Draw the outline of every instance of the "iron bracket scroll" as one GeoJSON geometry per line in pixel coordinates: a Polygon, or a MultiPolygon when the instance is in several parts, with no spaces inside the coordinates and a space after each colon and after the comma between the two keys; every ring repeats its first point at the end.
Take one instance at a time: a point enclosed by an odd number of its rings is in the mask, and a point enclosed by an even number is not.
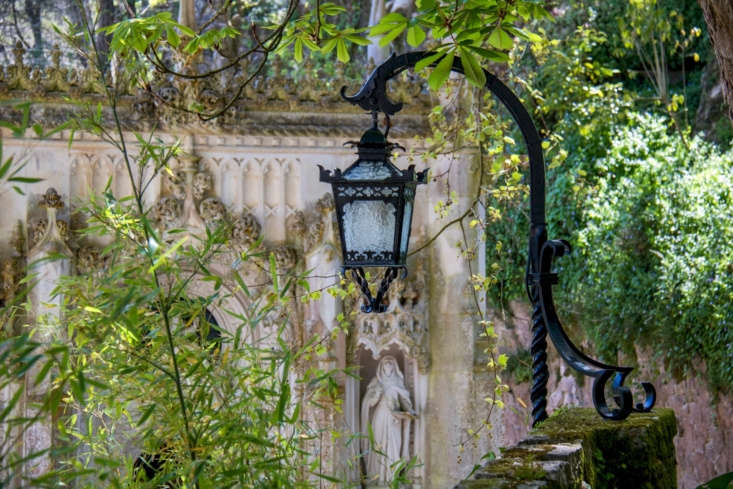
{"type": "Polygon", "coordinates": [[[553,344],[564,360],[577,371],[594,378],[592,393],[593,403],[598,413],[604,418],[614,420],[623,420],[632,412],[649,412],[656,402],[656,390],[650,382],[640,382],[644,392],[644,401],[633,406],[633,397],[629,388],[623,385],[626,378],[633,368],[605,364],[586,355],[578,349],[566,334],[557,316],[552,295],[552,285],[557,283],[557,274],[550,272],[554,258],[563,256],[571,251],[569,243],[564,240],[550,240],[543,243],[539,250],[539,271],[527,271],[527,285],[530,297],[539,308],[542,320],[546,326],[553,344]],[[616,407],[609,407],[606,397],[606,385],[612,378],[611,389],[616,407]]]}
{"type": "MultiPolygon", "coordinates": [[[[515,94],[497,77],[485,70],[486,86],[506,108],[519,127],[526,145],[530,169],[530,228],[528,262],[526,280],[527,290],[532,306],[532,342],[531,346],[533,379],[531,394],[533,426],[546,419],[548,369],[547,365],[546,340],[548,333],[557,350],[568,365],[583,374],[594,378],[593,389],[593,400],[596,411],[605,419],[623,420],[632,412],[647,412],[655,405],[656,393],[652,383],[642,382],[644,401],[634,405],[630,389],[622,384],[633,368],[605,364],[582,353],[567,336],[557,316],[552,296],[552,285],[558,283],[558,275],[551,270],[554,259],[570,252],[570,245],[564,240],[548,240],[545,219],[545,176],[544,161],[539,134],[529,113],[515,94]],[[610,387],[616,407],[610,407],[606,398],[606,384],[612,379],[610,387]]],[[[387,95],[387,81],[405,70],[414,67],[417,62],[436,53],[426,51],[392,55],[371,73],[360,89],[353,96],[346,95],[346,87],[342,87],[341,94],[345,100],[373,113],[379,111],[389,116],[401,110],[404,104],[391,101],[387,95]]],[[[450,71],[465,74],[460,58],[456,56],[450,71]]],[[[363,270],[351,270],[359,284],[365,283],[363,270]]],[[[391,281],[392,272],[386,271],[380,290],[391,281]]],[[[370,304],[364,307],[381,307],[381,303],[369,295],[370,304]]],[[[430,66],[434,66],[440,61],[439,57],[430,66]]]]}

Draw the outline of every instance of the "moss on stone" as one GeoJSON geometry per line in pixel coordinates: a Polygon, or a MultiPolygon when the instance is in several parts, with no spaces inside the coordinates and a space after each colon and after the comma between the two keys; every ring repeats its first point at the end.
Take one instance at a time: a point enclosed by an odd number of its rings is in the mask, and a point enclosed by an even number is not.
{"type": "Polygon", "coordinates": [[[502,451],[502,457],[488,464],[476,473],[472,480],[462,482],[455,489],[582,489],[584,480],[594,489],[676,489],[675,455],[673,441],[676,430],[676,419],[671,409],[657,409],[650,413],[633,414],[625,421],[611,421],[600,418],[595,410],[583,408],[559,409],[519,445],[502,451]]]}
{"type": "Polygon", "coordinates": [[[582,440],[585,479],[595,489],[623,489],[632,487],[642,489],[676,489],[675,455],[673,439],[677,431],[675,413],[670,409],[656,409],[649,413],[634,413],[623,421],[611,421],[600,418],[594,409],[586,408],[559,410],[532,433],[547,436],[554,442],[582,440]]]}

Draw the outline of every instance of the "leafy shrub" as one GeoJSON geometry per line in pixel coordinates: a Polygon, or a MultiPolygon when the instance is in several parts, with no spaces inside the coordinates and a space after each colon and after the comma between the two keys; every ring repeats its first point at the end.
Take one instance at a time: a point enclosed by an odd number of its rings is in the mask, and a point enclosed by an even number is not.
{"type": "MultiPolygon", "coordinates": [[[[635,93],[619,82],[621,73],[616,69],[620,44],[609,29],[600,28],[610,19],[589,11],[587,18],[572,9],[563,17],[516,65],[540,130],[547,139],[543,145],[549,165],[547,171],[547,217],[550,237],[569,239],[576,252],[558,262],[561,272],[557,304],[566,323],[580,325],[595,343],[595,350],[613,361],[619,348],[633,354],[634,344],[646,344],[677,373],[685,374],[704,359],[709,380],[715,388],[729,389],[733,384],[733,339],[729,330],[733,319],[731,267],[733,232],[730,215],[732,154],[695,138],[691,140],[680,123],[672,135],[670,118],[642,114],[633,108],[635,93]],[[561,30],[563,39],[552,39],[561,30]]],[[[525,297],[523,274],[526,263],[526,231],[529,225],[525,202],[510,202],[504,218],[487,226],[487,263],[501,262],[503,275],[489,295],[496,305],[515,297],[525,297]]]]}
{"type": "Polygon", "coordinates": [[[702,360],[706,361],[708,376],[713,386],[719,388],[733,386],[733,268],[729,259],[733,254],[733,222],[730,211],[733,200],[733,183],[729,180],[733,166],[733,152],[720,154],[715,147],[698,139],[692,139],[688,150],[679,136],[667,134],[666,119],[639,114],[631,116],[627,125],[617,128],[607,156],[595,160],[589,169],[572,187],[556,188],[553,193],[575,194],[577,212],[583,225],[570,236],[575,248],[575,258],[568,259],[563,275],[567,290],[568,309],[576,310],[576,318],[586,326],[601,352],[611,356],[618,347],[632,352],[635,343],[650,345],[674,370],[684,373],[702,360]]]}

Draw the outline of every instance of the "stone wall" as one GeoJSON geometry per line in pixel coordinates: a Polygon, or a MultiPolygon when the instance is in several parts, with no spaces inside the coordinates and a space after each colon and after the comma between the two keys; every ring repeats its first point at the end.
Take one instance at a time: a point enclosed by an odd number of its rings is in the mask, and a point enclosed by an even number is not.
{"type": "Polygon", "coordinates": [[[673,489],[677,488],[673,439],[677,431],[675,416],[671,409],[656,409],[650,413],[634,414],[622,422],[611,422],[600,419],[594,410],[589,408],[572,408],[558,411],[517,445],[502,451],[502,456],[477,471],[472,478],[457,485],[455,489],[529,489],[534,488],[557,489],[629,489],[633,488],[656,489],[673,489]]]}
{"type": "MultiPolygon", "coordinates": [[[[715,394],[708,388],[702,372],[684,379],[675,378],[647,352],[639,351],[636,359],[622,359],[619,364],[640,364],[640,372],[634,371],[630,380],[650,380],[657,390],[657,406],[672,409],[676,414],[678,426],[678,435],[674,440],[677,462],[677,480],[680,489],[693,489],[721,474],[733,471],[733,395],[721,393],[715,394]]],[[[508,379],[512,390],[506,397],[507,408],[504,414],[503,439],[507,446],[517,443],[528,434],[529,410],[524,406],[529,404],[530,382],[525,379],[530,373],[521,363],[522,357],[518,353],[525,349],[531,337],[529,326],[529,307],[522,303],[514,303],[506,313],[504,321],[497,321],[502,325],[497,330],[502,342],[502,349],[515,359],[514,364],[517,368],[508,379]]],[[[584,379],[566,365],[550,344],[548,351],[548,360],[550,375],[548,386],[548,407],[549,413],[563,406],[592,406],[591,388],[593,379],[584,379]]],[[[584,351],[594,352],[593,346],[585,343],[584,351]]]]}
{"type": "MultiPolygon", "coordinates": [[[[170,126],[156,134],[166,141],[179,140],[184,151],[167,173],[154,178],[144,199],[162,236],[170,229],[182,228],[194,236],[220,220],[234,223],[227,256],[260,237],[283,269],[312,270],[310,288],[315,291],[337,283],[340,258],[329,186],[318,181],[318,163],[329,169],[344,168],[356,160],[352,150],[342,147],[345,140],[358,138],[371,121],[369,114],[339,112],[328,103],[316,110],[303,100],[297,107],[281,107],[273,100],[269,111],[251,111],[236,124],[209,128],[170,126]]],[[[343,379],[344,409],[315,417],[320,426],[356,433],[362,432],[364,397],[381,359],[395,357],[416,415],[403,436],[406,454],[417,458],[421,464],[410,474],[414,489],[446,488],[458,482],[487,451],[497,449],[500,439],[487,430],[466,450],[467,431],[481,425],[486,414],[483,400],[494,386],[474,370],[476,326],[472,310],[468,265],[455,244],[460,230],[451,229],[409,262],[409,277],[392,285],[387,312],[379,317],[356,313],[349,345],[342,334],[331,345],[329,364],[332,368],[359,367],[364,380],[343,379]]],[[[41,140],[31,130],[23,137],[15,137],[3,129],[3,152],[27,163],[23,173],[44,179],[41,183],[24,186],[24,196],[11,191],[0,192],[0,263],[14,269],[4,286],[13,290],[31,257],[40,259],[48,246],[64,248],[64,270],[39,270],[43,276],[53,277],[39,286],[38,293],[53,289],[59,276],[66,273],[87,273],[105,264],[100,258],[103,242],[80,236],[76,231],[86,225],[79,209],[92,194],[100,195],[109,181],[109,191],[120,199],[130,193],[124,162],[114,147],[89,134],[77,133],[70,147],[66,131],[41,140]],[[50,217],[39,205],[48,188],[55,188],[63,204],[50,217]]],[[[399,157],[395,164],[403,168],[412,163],[422,169],[428,166],[442,177],[418,189],[413,221],[412,246],[418,248],[469,205],[473,169],[467,157],[439,158],[426,162],[418,156],[425,142],[401,136],[425,132],[422,117],[409,113],[393,119],[395,140],[415,152],[399,157]],[[448,178],[457,203],[442,219],[433,208],[446,195],[448,178]]],[[[291,328],[304,333],[330,335],[340,311],[357,311],[358,303],[344,303],[324,293],[322,299],[290,313],[291,328]]],[[[346,448],[326,438],[318,448],[329,471],[357,482],[360,476],[352,461],[354,444],[346,448]]],[[[75,107],[39,100],[31,110],[31,119],[50,122],[68,115],[75,107]]],[[[40,427],[20,442],[22,454],[46,448],[53,443],[51,430],[40,427]]],[[[211,264],[210,270],[223,278],[225,289],[231,285],[231,261],[211,264]]],[[[248,299],[233,292],[225,305],[226,310],[241,311],[248,299]]],[[[230,316],[214,309],[210,311],[222,328],[235,331],[230,316]]],[[[196,281],[191,285],[191,294],[209,295],[210,282],[196,281]]],[[[51,462],[45,459],[28,468],[27,475],[36,475],[51,462]]],[[[0,409],[13,393],[0,391],[0,409]]],[[[127,134],[133,155],[137,150],[133,134],[127,134]]],[[[145,128],[128,113],[130,127],[145,128]]],[[[0,108],[0,119],[18,115],[0,108]]],[[[35,306],[41,312],[49,298],[45,296],[35,306]]],[[[133,112],[135,105],[131,99],[126,107],[133,112]]],[[[263,282],[252,275],[252,283],[263,282]]]]}

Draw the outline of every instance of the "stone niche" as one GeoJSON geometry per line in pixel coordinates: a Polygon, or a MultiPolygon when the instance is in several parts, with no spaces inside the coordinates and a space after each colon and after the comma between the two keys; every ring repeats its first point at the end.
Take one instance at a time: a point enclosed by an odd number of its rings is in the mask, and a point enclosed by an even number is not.
{"type": "Polygon", "coordinates": [[[415,459],[418,463],[406,475],[411,481],[411,488],[423,488],[425,479],[424,463],[426,450],[425,441],[428,376],[427,329],[427,312],[422,294],[425,278],[423,265],[417,265],[409,279],[395,283],[389,297],[390,303],[385,314],[359,314],[355,321],[352,353],[349,363],[356,377],[349,377],[346,382],[346,425],[359,441],[353,444],[350,454],[356,461],[349,477],[355,482],[361,482],[365,487],[378,488],[387,486],[397,461],[415,459]]]}

